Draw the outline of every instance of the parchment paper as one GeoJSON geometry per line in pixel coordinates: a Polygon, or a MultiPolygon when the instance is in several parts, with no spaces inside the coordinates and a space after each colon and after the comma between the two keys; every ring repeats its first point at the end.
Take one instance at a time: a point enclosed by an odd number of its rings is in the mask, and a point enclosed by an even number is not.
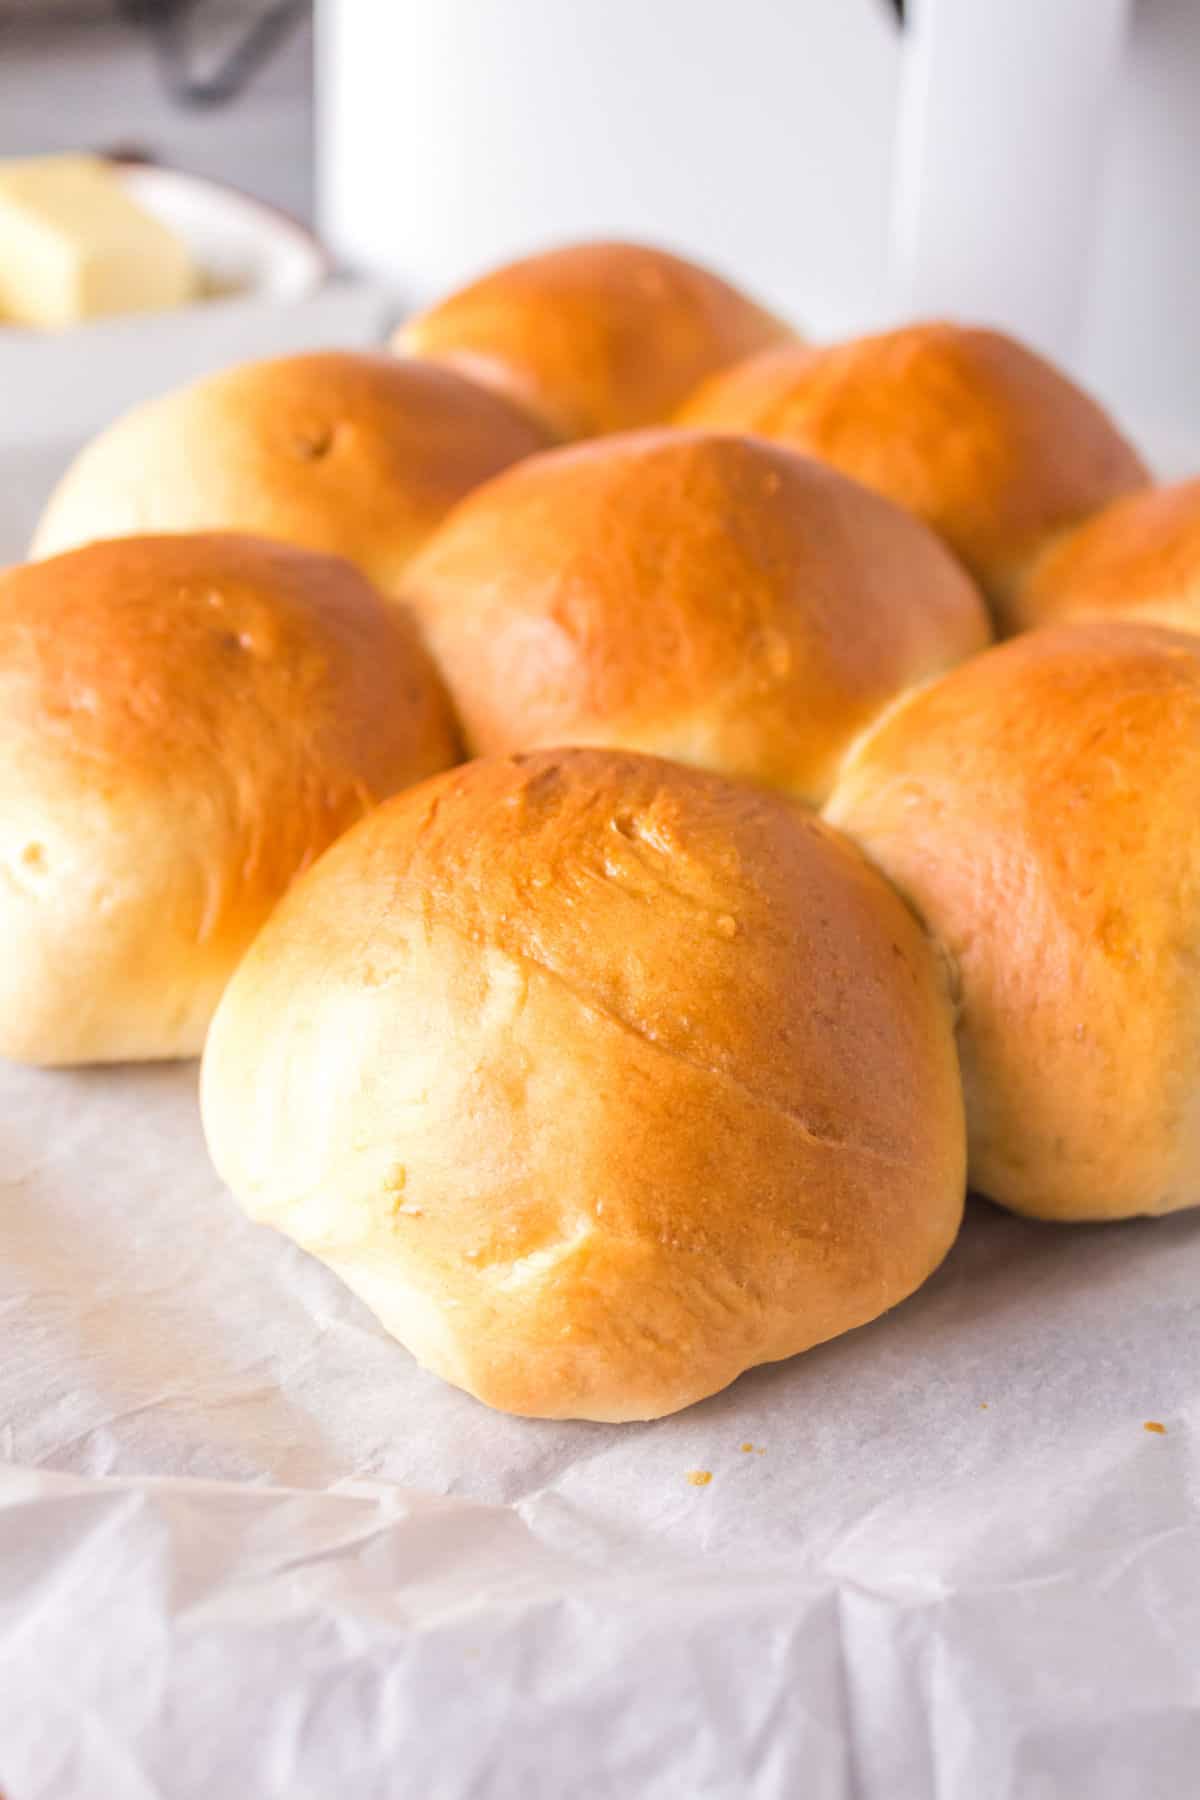
{"type": "Polygon", "coordinates": [[[792,1363],[752,1373],[719,1398],[659,1424],[623,1428],[519,1422],[494,1414],[421,1372],[323,1268],[242,1218],[207,1166],[195,1104],[195,1068],[63,1073],[0,1069],[0,1785],[6,1800],[425,1800],[749,1796],[761,1800],[1193,1800],[1200,1790],[1200,1498],[1198,1494],[1200,1211],[1159,1222],[1072,1229],[1037,1227],[973,1202],[958,1248],[920,1295],[884,1320],[792,1363]]]}
{"type": "Polygon", "coordinates": [[[9,1800],[225,1796],[714,1795],[877,1797],[1194,1796],[1200,1783],[1200,1514],[1197,1507],[1196,1295],[1200,1287],[1200,1214],[1112,1227],[1038,1228],[976,1202],[951,1260],[915,1299],[882,1321],[796,1361],[750,1374],[725,1394],[667,1422],[629,1428],[523,1422],[496,1415],[423,1373],[331,1276],[281,1239],[245,1222],[207,1167],[194,1101],[194,1066],[65,1073],[5,1070],[1,1076],[0,1446],[11,1466],[0,1480],[0,1785],[9,1800]]]}

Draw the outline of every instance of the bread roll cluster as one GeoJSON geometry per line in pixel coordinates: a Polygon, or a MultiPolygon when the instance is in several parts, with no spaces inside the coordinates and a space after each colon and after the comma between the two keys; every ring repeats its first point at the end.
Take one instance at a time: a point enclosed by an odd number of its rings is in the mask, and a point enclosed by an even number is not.
{"type": "Polygon", "coordinates": [[[1001,335],[939,322],[818,349],[712,272],[642,246],[595,243],[535,256],[484,277],[404,327],[389,354],[317,354],[234,368],[136,410],[85,448],[49,502],[28,563],[0,577],[0,934],[0,1051],[41,1064],[203,1054],[202,1107],[213,1160],[245,1208],[329,1263],[426,1366],[494,1406],[534,1416],[646,1420],[703,1399],[753,1365],[788,1356],[878,1316],[925,1280],[955,1239],[967,1185],[1033,1217],[1073,1220],[1165,1212],[1200,1198],[1200,838],[1200,486],[1158,490],[1114,423],[1063,374],[1001,335]]]}

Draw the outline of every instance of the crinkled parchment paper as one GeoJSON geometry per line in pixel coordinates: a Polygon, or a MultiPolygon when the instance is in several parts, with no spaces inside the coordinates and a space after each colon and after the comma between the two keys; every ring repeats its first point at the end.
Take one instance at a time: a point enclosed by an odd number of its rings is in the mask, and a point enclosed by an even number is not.
{"type": "Polygon", "coordinates": [[[885,1319],[791,1363],[754,1372],[718,1398],[662,1423],[625,1427],[514,1421],[423,1374],[326,1270],[240,1214],[207,1165],[196,1111],[194,1065],[133,1070],[0,1072],[0,1452],[0,1787],[10,1800],[392,1797],[706,1795],[1174,1800],[1200,1791],[1200,1529],[1196,1453],[1200,1217],[1076,1229],[1034,1226],[976,1202],[951,1259],[917,1297],[885,1319]]]}

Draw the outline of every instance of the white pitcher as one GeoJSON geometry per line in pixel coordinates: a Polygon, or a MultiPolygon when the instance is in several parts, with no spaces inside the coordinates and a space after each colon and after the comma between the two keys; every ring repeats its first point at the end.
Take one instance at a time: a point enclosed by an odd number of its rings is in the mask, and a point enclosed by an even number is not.
{"type": "Polygon", "coordinates": [[[1200,164],[1200,2],[1178,0],[908,0],[904,27],[883,0],[318,0],[318,192],[324,232],[349,260],[391,279],[404,299],[417,303],[486,265],[555,240],[599,234],[653,238],[716,263],[821,336],[845,334],[902,316],[947,313],[1005,325],[1081,371],[1136,423],[1147,421],[1174,460],[1200,442],[1200,333],[1194,326],[1200,247],[1194,171],[1200,164]]]}

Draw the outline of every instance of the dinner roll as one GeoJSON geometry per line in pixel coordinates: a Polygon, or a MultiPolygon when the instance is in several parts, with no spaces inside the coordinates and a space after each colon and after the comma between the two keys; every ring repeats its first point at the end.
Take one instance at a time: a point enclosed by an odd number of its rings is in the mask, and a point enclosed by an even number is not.
{"type": "Polygon", "coordinates": [[[393,341],[402,352],[451,364],[523,404],[563,439],[574,439],[666,421],[699,381],[766,346],[793,338],[790,329],[711,271],[659,249],[627,243],[583,243],[528,257],[487,274],[408,322],[393,341]]]}
{"type": "Polygon", "coordinates": [[[925,323],[817,350],[792,345],[767,352],[707,384],[682,411],[681,423],[715,429],[754,431],[820,457],[917,514],[949,543],[986,590],[1002,630],[1015,627],[1011,598],[1035,556],[1057,536],[1115,498],[1144,486],[1149,477],[1140,459],[1099,406],[1055,368],[1024,346],[995,331],[925,323]]]}
{"type": "Polygon", "coordinates": [[[132,539],[100,543],[0,575],[0,1055],[44,1065],[196,1054],[217,998],[242,952],[292,878],[378,799],[451,763],[457,750],[446,699],[411,626],[346,563],[248,537],[221,534],[132,539]]]}
{"type": "Polygon", "coordinates": [[[964,1183],[963,1123],[951,1015],[939,962],[910,912],[849,844],[784,799],[651,757],[581,749],[475,762],[397,798],[354,829],[290,892],[241,965],[216,1015],[201,1074],[205,1129],[217,1167],[253,1218],[273,1224],[333,1267],[424,1365],[495,1407],[529,1415],[617,1421],[658,1417],[718,1391],[751,1365],[788,1356],[874,1317],[910,1293],[943,1258],[960,1220],[964,1183]]]}
{"type": "Polygon", "coordinates": [[[1016,597],[1016,623],[1022,628],[1071,621],[1126,618],[1200,633],[1200,478],[1147,491],[1115,503],[1050,549],[1035,566],[1029,581],[1016,597]]]}
{"type": "Polygon", "coordinates": [[[451,689],[473,751],[498,752],[567,743],[608,744],[643,750],[786,788],[807,801],[824,797],[847,745],[897,693],[981,648],[990,638],[985,609],[971,582],[931,534],[913,519],[827,467],[758,440],[660,430],[545,453],[489,484],[460,507],[409,570],[400,591],[414,608],[451,689]]]}
{"type": "Polygon", "coordinates": [[[42,557],[92,540],[150,532],[227,530],[251,532],[348,558],[385,592],[392,590],[404,566],[453,504],[473,487],[547,442],[546,434],[520,410],[448,369],[377,354],[326,352],[244,364],[164,394],[126,414],[83,449],[59,483],[37,528],[32,554],[42,557]]]}
{"type": "Polygon", "coordinates": [[[826,815],[855,838],[921,914],[952,960],[960,998],[959,1043],[966,1096],[971,1185],[1024,1214],[1059,1220],[1107,1219],[1175,1210],[1200,1199],[1200,641],[1151,627],[1091,624],[1032,633],[987,653],[902,703],[850,757],[826,815]]]}

